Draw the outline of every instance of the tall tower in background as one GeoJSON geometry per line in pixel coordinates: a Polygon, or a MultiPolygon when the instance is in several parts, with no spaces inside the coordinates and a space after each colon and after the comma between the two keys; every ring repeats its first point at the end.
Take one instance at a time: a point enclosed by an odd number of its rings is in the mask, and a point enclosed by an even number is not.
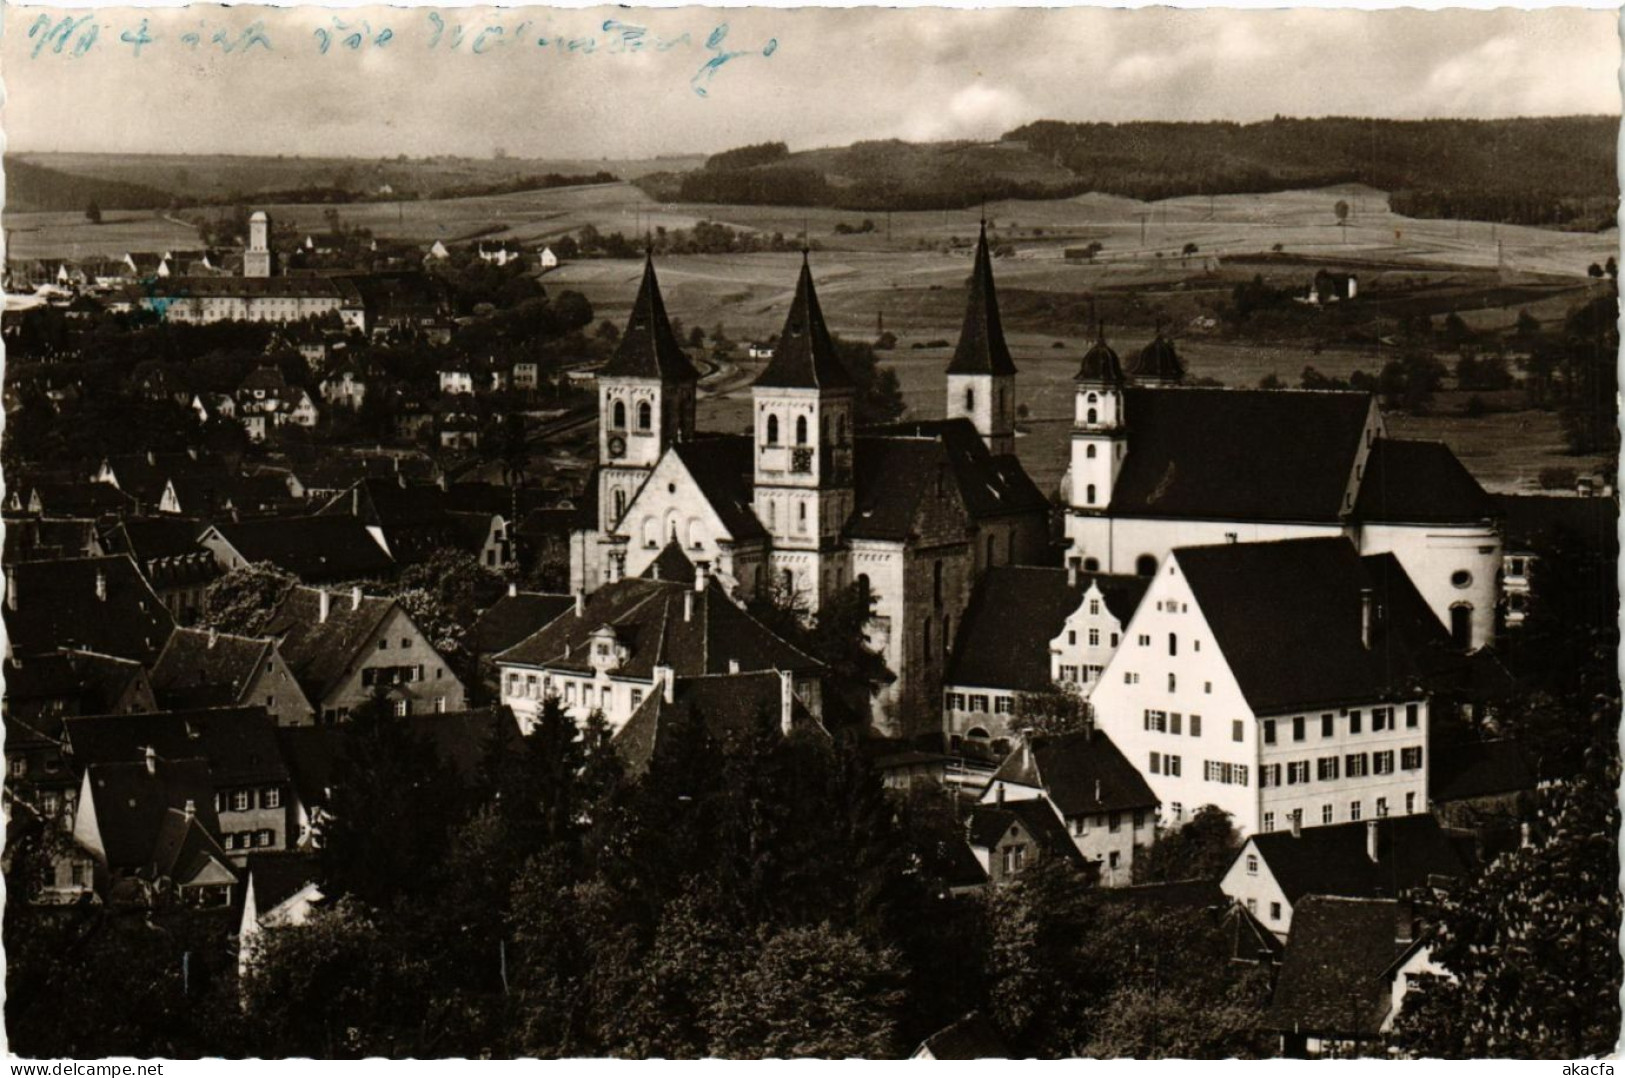
{"type": "Polygon", "coordinates": [[[272,255],[269,244],[270,221],[265,211],[257,211],[250,217],[248,244],[244,254],[243,275],[247,278],[269,278],[272,274],[272,255]]]}

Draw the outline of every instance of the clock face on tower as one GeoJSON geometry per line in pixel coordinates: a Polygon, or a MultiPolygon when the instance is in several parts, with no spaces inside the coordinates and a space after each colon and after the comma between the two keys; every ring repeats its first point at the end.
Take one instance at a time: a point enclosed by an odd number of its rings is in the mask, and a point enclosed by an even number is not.
{"type": "Polygon", "coordinates": [[[612,458],[620,458],[625,456],[626,450],[626,441],[622,436],[614,435],[609,438],[607,443],[609,454],[612,458]]]}

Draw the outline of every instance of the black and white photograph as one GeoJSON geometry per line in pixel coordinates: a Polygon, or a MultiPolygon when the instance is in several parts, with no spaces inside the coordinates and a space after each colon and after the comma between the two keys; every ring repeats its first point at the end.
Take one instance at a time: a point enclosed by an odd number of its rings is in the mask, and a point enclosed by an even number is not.
{"type": "Polygon", "coordinates": [[[1620,12],[1602,9],[262,6],[0,8],[3,156],[4,1051],[12,1060],[475,1059],[1530,1059],[1610,1068],[1621,1043],[1619,494],[1620,12]]]}

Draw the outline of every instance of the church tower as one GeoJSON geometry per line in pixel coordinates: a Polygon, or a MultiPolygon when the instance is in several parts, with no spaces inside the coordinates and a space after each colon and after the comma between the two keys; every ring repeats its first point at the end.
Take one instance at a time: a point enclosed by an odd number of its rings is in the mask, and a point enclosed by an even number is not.
{"type": "Polygon", "coordinates": [[[597,375],[599,398],[599,452],[598,527],[605,536],[615,531],[633,497],[671,444],[688,440],[693,436],[698,372],[682,350],[667,318],[651,256],[647,256],[640,289],[613,358],[597,375]]]}
{"type": "Polygon", "coordinates": [[[269,278],[272,273],[272,255],[269,244],[270,221],[265,211],[256,211],[250,216],[248,242],[244,253],[243,276],[249,278],[269,278]]]}
{"type": "Polygon", "coordinates": [[[1126,455],[1127,421],[1125,402],[1125,373],[1117,355],[1106,342],[1102,332],[1097,331],[1097,340],[1086,353],[1075,379],[1075,414],[1071,440],[1068,503],[1074,513],[1100,513],[1109,507],[1114,486],[1126,455]]]}
{"type": "Polygon", "coordinates": [[[947,371],[947,418],[969,418],[993,455],[1007,455],[1015,452],[1015,367],[1005,341],[993,280],[986,225],[983,221],[976,251],[967,310],[956,350],[947,371]]]}
{"type": "Polygon", "coordinates": [[[854,506],[852,469],[856,386],[836,351],[820,307],[805,252],[795,295],[772,359],[752,387],[755,447],[754,510],[772,540],[774,584],[791,588],[814,610],[827,592],[844,584],[844,564],[839,555],[841,535],[854,506]]]}

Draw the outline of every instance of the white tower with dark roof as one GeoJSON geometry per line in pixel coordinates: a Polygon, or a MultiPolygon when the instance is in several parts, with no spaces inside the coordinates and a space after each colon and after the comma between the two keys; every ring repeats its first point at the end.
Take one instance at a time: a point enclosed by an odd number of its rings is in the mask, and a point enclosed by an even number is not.
{"type": "Polygon", "coordinates": [[[815,610],[826,589],[844,585],[844,562],[838,558],[842,532],[853,510],[853,453],[856,387],[837,352],[821,311],[805,252],[796,292],[772,359],[752,387],[755,450],[754,510],[772,540],[775,585],[793,590],[815,610]],[[824,571],[836,563],[835,577],[826,581],[824,571]]]}
{"type": "Polygon", "coordinates": [[[1015,453],[1015,378],[1017,371],[1004,338],[992,272],[985,219],[978,240],[966,313],[957,347],[947,370],[946,416],[950,419],[962,417],[970,419],[994,456],[1015,453]]]}
{"type": "Polygon", "coordinates": [[[272,255],[269,243],[270,222],[267,214],[263,211],[256,211],[250,216],[248,242],[244,253],[243,274],[245,278],[269,278],[272,274],[272,255]]]}

